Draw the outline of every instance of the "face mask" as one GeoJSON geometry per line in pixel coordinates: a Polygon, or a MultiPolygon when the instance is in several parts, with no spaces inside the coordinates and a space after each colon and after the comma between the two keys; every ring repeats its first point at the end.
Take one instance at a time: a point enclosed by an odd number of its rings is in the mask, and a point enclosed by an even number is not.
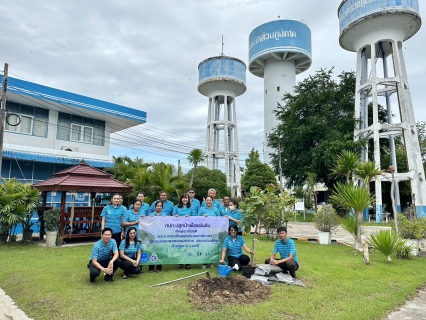
{"type": "Polygon", "coordinates": [[[235,207],[233,206],[229,206],[230,211],[231,210],[234,210],[235,207]]]}

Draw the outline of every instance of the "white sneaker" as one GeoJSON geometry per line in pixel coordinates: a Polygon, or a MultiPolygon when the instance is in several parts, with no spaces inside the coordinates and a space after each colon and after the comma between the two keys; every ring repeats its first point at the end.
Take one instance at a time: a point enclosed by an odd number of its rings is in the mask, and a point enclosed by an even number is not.
{"type": "Polygon", "coordinates": [[[214,268],[214,265],[212,264],[209,265],[210,268],[214,268]]]}
{"type": "Polygon", "coordinates": [[[236,263],[233,268],[234,270],[238,271],[239,269],[238,265],[236,263]]]}
{"type": "Polygon", "coordinates": [[[206,269],[207,267],[206,263],[205,265],[204,263],[202,266],[202,269],[206,269]]]}

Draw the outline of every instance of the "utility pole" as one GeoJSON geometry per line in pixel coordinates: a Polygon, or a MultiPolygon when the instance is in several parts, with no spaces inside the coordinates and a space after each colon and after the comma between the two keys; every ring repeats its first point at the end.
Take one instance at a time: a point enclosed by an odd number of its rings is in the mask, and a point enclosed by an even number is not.
{"type": "Polygon", "coordinates": [[[278,149],[279,165],[279,169],[280,185],[280,194],[284,193],[283,192],[283,189],[282,174],[281,156],[281,151],[280,142],[278,145],[278,149]]]}
{"type": "Polygon", "coordinates": [[[8,64],[6,63],[5,62],[4,69],[1,95],[0,116],[0,177],[1,179],[2,161],[3,144],[4,136],[4,125],[5,121],[6,105],[6,93],[7,89],[8,73],[8,64]]]}

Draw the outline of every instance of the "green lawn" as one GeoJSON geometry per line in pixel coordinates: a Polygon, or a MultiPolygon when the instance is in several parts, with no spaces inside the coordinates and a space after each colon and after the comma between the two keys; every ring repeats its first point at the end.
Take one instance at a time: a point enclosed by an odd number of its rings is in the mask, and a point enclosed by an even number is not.
{"type": "Polygon", "coordinates": [[[296,221],[299,222],[314,222],[315,216],[314,214],[308,213],[306,211],[305,216],[303,212],[299,212],[296,218],[296,221]]]}
{"type": "MultiPolygon", "coordinates": [[[[121,271],[115,277],[115,282],[111,284],[98,279],[95,285],[88,285],[88,270],[86,266],[91,249],[90,245],[72,247],[50,248],[21,244],[0,245],[0,285],[30,317],[37,319],[200,319],[257,319],[270,318],[272,314],[275,319],[378,319],[402,303],[413,294],[416,288],[426,282],[426,273],[422,271],[425,264],[424,257],[406,261],[394,258],[392,264],[387,264],[385,256],[371,255],[371,266],[365,266],[362,262],[362,256],[346,246],[326,246],[296,241],[301,268],[296,275],[306,284],[307,288],[277,284],[272,287],[272,299],[253,306],[221,306],[213,310],[198,310],[188,302],[186,286],[189,280],[166,286],[149,289],[149,285],[171,280],[201,271],[200,266],[194,266],[191,271],[177,271],[175,266],[166,266],[164,272],[157,274],[143,274],[125,281],[121,279],[121,271]]],[[[257,263],[269,256],[274,242],[261,239],[257,246],[257,263]]],[[[251,234],[244,238],[251,242],[251,234]]],[[[216,275],[216,271],[212,270],[212,275],[216,275]]]]}

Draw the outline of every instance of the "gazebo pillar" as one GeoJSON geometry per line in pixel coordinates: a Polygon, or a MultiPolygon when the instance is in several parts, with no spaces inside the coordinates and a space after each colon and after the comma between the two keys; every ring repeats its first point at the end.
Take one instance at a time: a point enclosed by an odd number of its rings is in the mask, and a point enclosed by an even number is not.
{"type": "Polygon", "coordinates": [[[67,192],[65,191],[61,191],[61,210],[60,227],[59,234],[62,238],[64,235],[65,221],[66,203],[66,196],[67,192]]]}

